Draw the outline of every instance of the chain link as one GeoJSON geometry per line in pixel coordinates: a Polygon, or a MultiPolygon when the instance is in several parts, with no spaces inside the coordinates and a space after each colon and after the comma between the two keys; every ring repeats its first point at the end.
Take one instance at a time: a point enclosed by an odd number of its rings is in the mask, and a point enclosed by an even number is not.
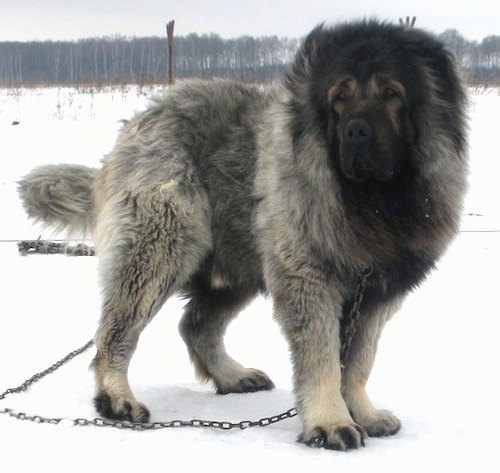
{"type": "MultiPolygon", "coordinates": [[[[242,430],[258,426],[263,427],[297,416],[297,408],[292,408],[283,413],[255,421],[242,421],[235,423],[227,421],[215,421],[194,419],[188,421],[180,420],[146,423],[137,423],[120,420],[111,420],[99,418],[89,419],[83,418],[71,419],[46,417],[38,415],[29,415],[23,412],[17,412],[9,408],[0,408],[0,414],[5,414],[20,420],[25,420],[36,423],[57,425],[68,422],[75,426],[110,427],[120,429],[129,429],[138,431],[145,430],[158,430],[167,428],[188,427],[202,427],[226,430],[238,429],[242,430]]],[[[371,268],[361,274],[356,288],[353,305],[348,315],[349,323],[346,329],[340,355],[342,370],[349,356],[358,321],[360,316],[360,310],[367,281],[372,272],[371,268]]],[[[90,348],[94,344],[92,339],[80,348],[71,352],[67,355],[43,371],[35,374],[18,387],[10,388],[0,394],[0,401],[4,400],[9,394],[17,394],[25,391],[34,384],[61,367],[90,348]]]]}

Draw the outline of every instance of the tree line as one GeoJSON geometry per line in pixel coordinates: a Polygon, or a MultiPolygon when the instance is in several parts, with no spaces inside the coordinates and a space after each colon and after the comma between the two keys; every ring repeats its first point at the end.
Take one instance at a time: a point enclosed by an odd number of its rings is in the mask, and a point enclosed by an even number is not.
{"type": "MultiPolygon", "coordinates": [[[[82,40],[75,42],[54,41],[34,42],[0,42],[0,85],[6,86],[21,85],[60,85],[126,83],[152,84],[165,83],[167,76],[168,53],[166,39],[156,37],[140,38],[106,37],[82,40]]],[[[196,77],[231,76],[250,81],[263,82],[268,81],[279,75],[292,58],[298,46],[298,41],[294,39],[279,39],[275,37],[254,38],[248,36],[227,40],[215,35],[191,35],[175,38],[173,60],[175,78],[196,77]]]]}
{"type": "Polygon", "coordinates": [[[465,73],[466,77],[471,84],[484,85],[500,85],[500,36],[496,35],[490,35],[486,37],[481,41],[470,41],[465,38],[455,29],[450,29],[439,35],[441,39],[448,44],[455,54],[461,67],[465,73]]]}
{"type": "MultiPolygon", "coordinates": [[[[157,84],[166,82],[168,58],[166,38],[153,37],[141,38],[127,38],[118,36],[70,41],[0,42],[0,86],[60,85],[129,83],[144,84],[157,84]]],[[[299,39],[271,37],[257,38],[246,36],[235,39],[223,39],[217,35],[199,35],[193,34],[175,38],[173,62],[175,78],[226,76],[256,82],[266,82],[279,77],[293,58],[299,44],[299,39]]],[[[471,83],[488,85],[500,83],[500,36],[488,36],[480,42],[466,40],[457,30],[447,30],[439,36],[454,50],[465,73],[471,83]]]]}

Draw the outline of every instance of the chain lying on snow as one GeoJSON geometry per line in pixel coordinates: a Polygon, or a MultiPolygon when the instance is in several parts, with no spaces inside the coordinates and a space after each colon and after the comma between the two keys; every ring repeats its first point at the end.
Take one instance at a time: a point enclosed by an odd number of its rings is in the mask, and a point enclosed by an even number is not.
{"type": "MultiPolygon", "coordinates": [[[[120,429],[143,430],[157,430],[166,428],[185,427],[204,427],[215,428],[223,430],[240,429],[245,429],[258,426],[267,426],[296,416],[297,412],[295,408],[290,409],[284,413],[270,417],[266,417],[256,421],[243,421],[235,423],[227,421],[211,421],[195,419],[187,421],[181,420],[176,420],[160,422],[144,423],[137,423],[121,420],[111,420],[99,418],[89,419],[79,418],[73,419],[46,417],[38,415],[29,415],[23,412],[17,412],[9,408],[0,408],[0,414],[5,414],[17,419],[30,421],[36,423],[43,423],[57,425],[61,423],[69,422],[74,426],[87,426],[112,427],[120,429]]],[[[43,371],[34,375],[19,386],[14,388],[10,388],[0,394],[0,401],[4,400],[9,394],[17,394],[23,392],[49,374],[54,372],[67,363],[90,348],[93,344],[92,339],[80,348],[70,353],[43,371]]]]}
{"type": "Polygon", "coordinates": [[[50,241],[42,240],[40,237],[36,240],[24,240],[17,243],[19,254],[26,257],[29,254],[64,254],[72,256],[94,256],[95,254],[94,248],[83,243],[79,243],[73,246],[63,241],[50,241]]]}
{"type": "MultiPolygon", "coordinates": [[[[35,374],[19,386],[18,387],[10,388],[0,394],[0,401],[4,400],[9,394],[18,394],[25,391],[30,387],[48,375],[54,372],[74,358],[84,352],[92,346],[93,342],[92,339],[79,349],[73,351],[43,371],[35,374]]],[[[9,408],[0,408],[0,414],[7,414],[15,418],[22,420],[28,420],[33,422],[42,423],[59,424],[64,418],[48,418],[36,415],[31,416],[22,412],[18,413],[9,408]]]]}

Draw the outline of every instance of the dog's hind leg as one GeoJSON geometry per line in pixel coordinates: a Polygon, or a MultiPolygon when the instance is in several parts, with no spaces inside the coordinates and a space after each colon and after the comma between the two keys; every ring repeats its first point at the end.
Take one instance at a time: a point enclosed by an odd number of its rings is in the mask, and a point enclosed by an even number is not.
{"type": "Polygon", "coordinates": [[[223,340],[226,329],[231,321],[256,294],[245,289],[227,288],[212,288],[201,283],[196,285],[190,294],[190,300],[186,307],[184,315],[179,327],[182,336],[186,344],[197,374],[200,379],[213,382],[219,394],[251,392],[274,389],[274,385],[267,375],[260,370],[245,368],[229,356],[226,351],[223,340]]]}
{"type": "Polygon", "coordinates": [[[201,193],[188,199],[180,193],[171,192],[170,198],[159,192],[143,192],[137,195],[118,195],[110,196],[99,215],[97,232],[101,282],[103,287],[103,302],[101,322],[95,338],[97,354],[93,363],[96,382],[95,407],[105,417],[135,422],[148,422],[150,415],[148,409],[135,399],[128,382],[128,367],[141,332],[167,299],[195,272],[211,246],[208,210],[205,198],[201,193]]]}

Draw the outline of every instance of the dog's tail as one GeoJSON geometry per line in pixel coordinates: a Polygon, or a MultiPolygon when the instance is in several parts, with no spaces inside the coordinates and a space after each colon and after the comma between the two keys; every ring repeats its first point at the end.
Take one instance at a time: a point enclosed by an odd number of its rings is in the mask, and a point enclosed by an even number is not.
{"type": "Polygon", "coordinates": [[[18,191],[26,212],[36,223],[41,223],[58,231],[64,231],[69,235],[74,236],[89,235],[92,229],[93,219],[93,211],[92,194],[95,180],[99,170],[79,165],[61,164],[59,165],[47,165],[36,168],[18,182],[18,191]]]}

